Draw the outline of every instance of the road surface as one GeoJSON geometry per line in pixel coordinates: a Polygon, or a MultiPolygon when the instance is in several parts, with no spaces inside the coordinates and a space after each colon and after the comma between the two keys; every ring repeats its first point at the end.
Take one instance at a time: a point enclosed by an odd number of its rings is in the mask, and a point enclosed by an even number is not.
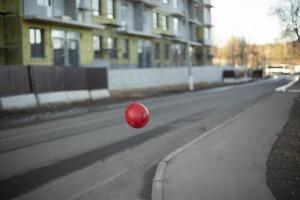
{"type": "Polygon", "coordinates": [[[56,120],[18,128],[0,131],[0,177],[1,199],[77,199],[110,199],[119,200],[150,199],[152,175],[158,162],[165,156],[179,147],[194,139],[206,131],[234,116],[271,95],[277,87],[286,84],[289,79],[271,79],[235,86],[230,86],[203,91],[179,94],[145,100],[141,100],[150,110],[150,124],[140,130],[135,130],[127,126],[124,121],[123,112],[126,104],[111,105],[101,112],[96,112],[70,118],[56,120]]]}

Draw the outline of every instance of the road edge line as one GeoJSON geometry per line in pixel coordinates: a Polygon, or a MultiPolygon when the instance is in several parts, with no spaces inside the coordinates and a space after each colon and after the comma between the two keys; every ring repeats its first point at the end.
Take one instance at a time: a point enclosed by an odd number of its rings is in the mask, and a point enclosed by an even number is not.
{"type": "Polygon", "coordinates": [[[287,84],[279,87],[274,90],[277,92],[285,92],[285,91],[299,80],[299,76],[294,76],[294,78],[287,84]]]}
{"type": "Polygon", "coordinates": [[[164,200],[164,196],[163,185],[166,180],[164,179],[165,173],[167,166],[171,160],[188,148],[192,146],[194,144],[202,140],[208,136],[212,133],[222,128],[236,120],[243,115],[251,111],[260,105],[261,105],[268,101],[273,95],[272,93],[270,96],[263,100],[255,104],[249,108],[234,116],[219,125],[218,125],[204,133],[199,136],[198,137],[179,148],[169,154],[160,161],[156,170],[152,184],[152,187],[151,200],[164,200]]]}

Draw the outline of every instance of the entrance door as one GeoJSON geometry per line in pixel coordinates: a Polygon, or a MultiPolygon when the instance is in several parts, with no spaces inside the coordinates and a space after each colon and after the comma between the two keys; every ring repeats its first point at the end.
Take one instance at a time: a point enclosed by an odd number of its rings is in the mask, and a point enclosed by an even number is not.
{"type": "Polygon", "coordinates": [[[75,39],[70,39],[68,40],[69,62],[70,66],[78,66],[79,62],[78,55],[78,41],[75,39]]]}
{"type": "Polygon", "coordinates": [[[60,30],[52,30],[51,35],[52,39],[53,51],[53,61],[54,65],[63,66],[79,66],[80,61],[79,58],[79,33],[75,32],[60,30]]]}
{"type": "Polygon", "coordinates": [[[146,68],[151,67],[152,63],[152,47],[150,42],[148,41],[140,40],[138,43],[138,66],[141,68],[146,68]]]}
{"type": "Polygon", "coordinates": [[[152,66],[152,46],[150,41],[145,41],[145,49],[144,47],[145,51],[144,53],[145,55],[145,67],[147,67],[148,68],[152,66]]]}
{"type": "Polygon", "coordinates": [[[53,38],[52,41],[53,47],[53,51],[54,65],[60,66],[64,66],[65,65],[65,61],[64,46],[64,40],[61,38],[53,38]]]}

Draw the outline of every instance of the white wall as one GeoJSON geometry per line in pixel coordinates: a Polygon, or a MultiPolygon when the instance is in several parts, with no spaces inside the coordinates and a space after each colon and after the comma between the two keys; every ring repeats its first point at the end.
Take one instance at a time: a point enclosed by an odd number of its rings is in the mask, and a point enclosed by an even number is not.
{"type": "MultiPolygon", "coordinates": [[[[188,67],[179,67],[177,68],[158,68],[136,69],[117,69],[109,70],[108,73],[109,89],[112,90],[141,88],[166,86],[184,84],[188,84],[188,67]]],[[[223,68],[218,67],[206,66],[200,67],[193,67],[193,74],[195,83],[207,82],[209,83],[222,81],[222,76],[223,68]]]]}

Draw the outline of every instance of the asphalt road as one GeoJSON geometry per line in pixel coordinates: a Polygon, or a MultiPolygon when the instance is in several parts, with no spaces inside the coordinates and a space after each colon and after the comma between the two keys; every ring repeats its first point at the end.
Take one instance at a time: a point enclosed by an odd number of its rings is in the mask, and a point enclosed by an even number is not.
{"type": "Polygon", "coordinates": [[[288,82],[288,79],[270,79],[236,86],[232,86],[191,93],[185,93],[150,99],[141,101],[150,109],[150,124],[142,130],[135,130],[128,127],[124,122],[123,113],[126,104],[109,105],[105,110],[70,118],[56,120],[14,129],[0,131],[0,177],[1,199],[9,199],[13,198],[22,199],[110,199],[119,200],[149,199],[152,175],[158,161],[168,154],[206,131],[230,118],[269,96],[273,93],[275,88],[288,82]],[[192,129],[198,131],[187,131],[192,129]]]}

